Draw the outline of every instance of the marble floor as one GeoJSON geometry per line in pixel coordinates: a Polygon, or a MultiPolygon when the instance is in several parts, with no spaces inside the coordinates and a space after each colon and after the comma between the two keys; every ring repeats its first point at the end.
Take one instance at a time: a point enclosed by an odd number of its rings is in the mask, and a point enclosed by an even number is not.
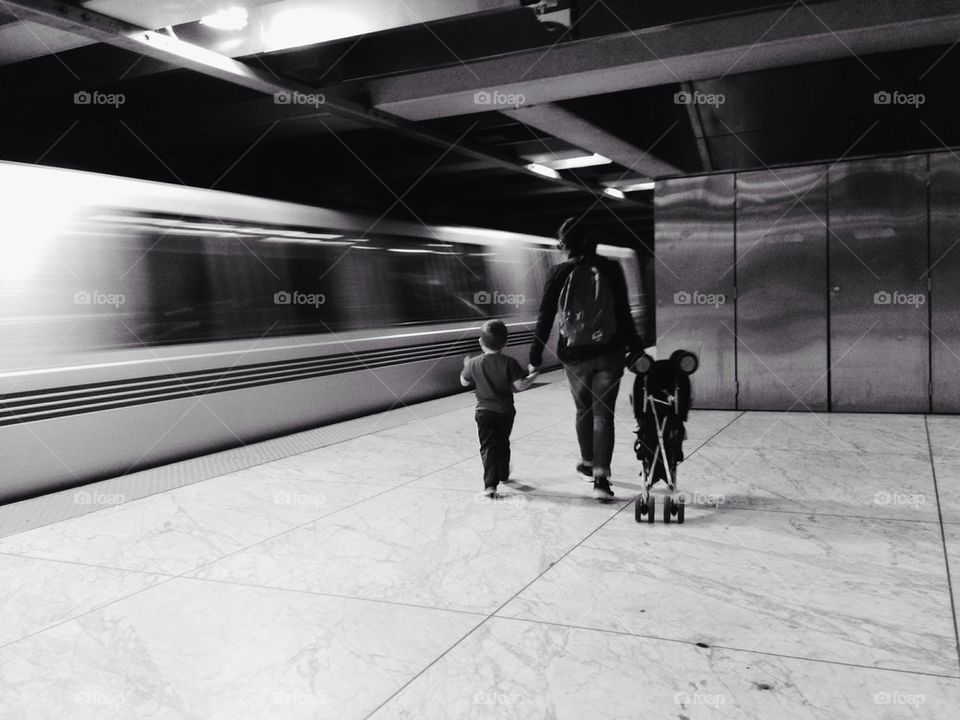
{"type": "Polygon", "coordinates": [[[960,417],[692,411],[680,484],[690,496],[685,525],[636,524],[631,502],[639,488],[627,396],[621,392],[614,476],[615,501],[599,503],[572,470],[577,457],[568,389],[556,373],[517,398],[512,482],[495,501],[482,497],[471,396],[417,405],[408,423],[0,538],[0,718],[7,720],[145,718],[179,720],[544,718],[591,720],[654,718],[845,719],[960,717],[960,661],[955,610],[960,592],[960,417]]]}

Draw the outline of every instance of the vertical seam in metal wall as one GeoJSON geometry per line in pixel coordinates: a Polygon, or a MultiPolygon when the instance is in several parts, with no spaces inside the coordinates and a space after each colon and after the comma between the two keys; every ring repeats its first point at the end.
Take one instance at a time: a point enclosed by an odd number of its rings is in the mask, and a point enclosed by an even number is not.
{"type": "Polygon", "coordinates": [[[928,359],[928,413],[933,413],[933,326],[933,315],[932,311],[933,293],[933,271],[931,266],[932,256],[932,220],[931,216],[932,170],[932,154],[926,153],[926,179],[925,186],[926,196],[927,244],[927,259],[926,263],[927,277],[927,303],[928,317],[927,321],[928,359]]]}
{"type": "Polygon", "coordinates": [[[734,344],[734,409],[740,410],[739,393],[739,344],[738,311],[739,296],[738,289],[738,260],[737,249],[738,207],[738,182],[740,173],[734,173],[733,180],[733,261],[733,300],[734,318],[733,322],[734,344]]]}
{"type": "Polygon", "coordinates": [[[825,189],[825,243],[824,247],[825,257],[825,285],[824,289],[826,293],[826,381],[827,389],[826,406],[827,412],[832,412],[832,368],[831,364],[832,350],[832,330],[831,321],[832,303],[830,249],[831,236],[830,225],[830,192],[831,166],[827,166],[825,177],[826,182],[825,189]]]}

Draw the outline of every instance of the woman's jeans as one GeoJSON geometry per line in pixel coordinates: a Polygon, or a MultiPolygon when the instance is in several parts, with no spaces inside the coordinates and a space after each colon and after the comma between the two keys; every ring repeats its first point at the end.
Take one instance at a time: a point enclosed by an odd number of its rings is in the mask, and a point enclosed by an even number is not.
{"type": "Polygon", "coordinates": [[[576,430],[582,460],[593,463],[594,475],[609,476],[615,436],[614,427],[614,411],[620,382],[625,366],[624,350],[614,352],[579,361],[564,363],[564,367],[576,407],[576,430]]]}

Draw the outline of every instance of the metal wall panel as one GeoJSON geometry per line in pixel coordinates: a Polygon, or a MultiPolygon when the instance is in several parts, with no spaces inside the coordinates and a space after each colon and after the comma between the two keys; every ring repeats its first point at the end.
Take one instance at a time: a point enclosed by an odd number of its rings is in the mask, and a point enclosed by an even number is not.
{"type": "Polygon", "coordinates": [[[930,295],[932,394],[932,412],[960,412],[960,280],[960,183],[960,160],[952,152],[930,155],[930,247],[932,290],[930,295]]]}
{"type": "Polygon", "coordinates": [[[737,369],[739,384],[738,407],[742,409],[786,410],[826,410],[828,406],[827,357],[827,283],[826,166],[807,167],[742,173],[737,176],[737,369]]]}
{"type": "Polygon", "coordinates": [[[927,253],[926,155],[846,162],[832,167],[829,173],[830,352],[832,409],[836,411],[879,411],[926,412],[929,406],[928,383],[929,366],[926,281],[927,253]]]}
{"type": "Polygon", "coordinates": [[[734,290],[735,268],[734,243],[734,175],[715,175],[703,177],[682,178],[658,182],[655,191],[656,268],[655,277],[657,304],[657,353],[662,359],[680,347],[695,353],[700,357],[700,368],[692,379],[695,406],[703,408],[734,408],[736,400],[735,381],[735,343],[734,290]]]}

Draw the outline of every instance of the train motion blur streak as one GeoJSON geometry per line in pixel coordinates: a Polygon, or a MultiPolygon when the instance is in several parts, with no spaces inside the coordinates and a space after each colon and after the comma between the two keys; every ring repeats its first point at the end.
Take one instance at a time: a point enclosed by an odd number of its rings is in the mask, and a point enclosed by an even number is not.
{"type": "MultiPolygon", "coordinates": [[[[487,230],[378,221],[352,214],[234,194],[50,168],[0,163],[0,184],[5,198],[0,254],[0,503],[461,390],[457,381],[462,355],[476,350],[479,324],[487,317],[502,317],[512,329],[508,351],[524,363],[540,292],[549,267],[560,259],[549,239],[487,230]]],[[[636,315],[642,312],[637,261],[632,251],[605,247],[602,252],[624,263],[636,315]]]]}

